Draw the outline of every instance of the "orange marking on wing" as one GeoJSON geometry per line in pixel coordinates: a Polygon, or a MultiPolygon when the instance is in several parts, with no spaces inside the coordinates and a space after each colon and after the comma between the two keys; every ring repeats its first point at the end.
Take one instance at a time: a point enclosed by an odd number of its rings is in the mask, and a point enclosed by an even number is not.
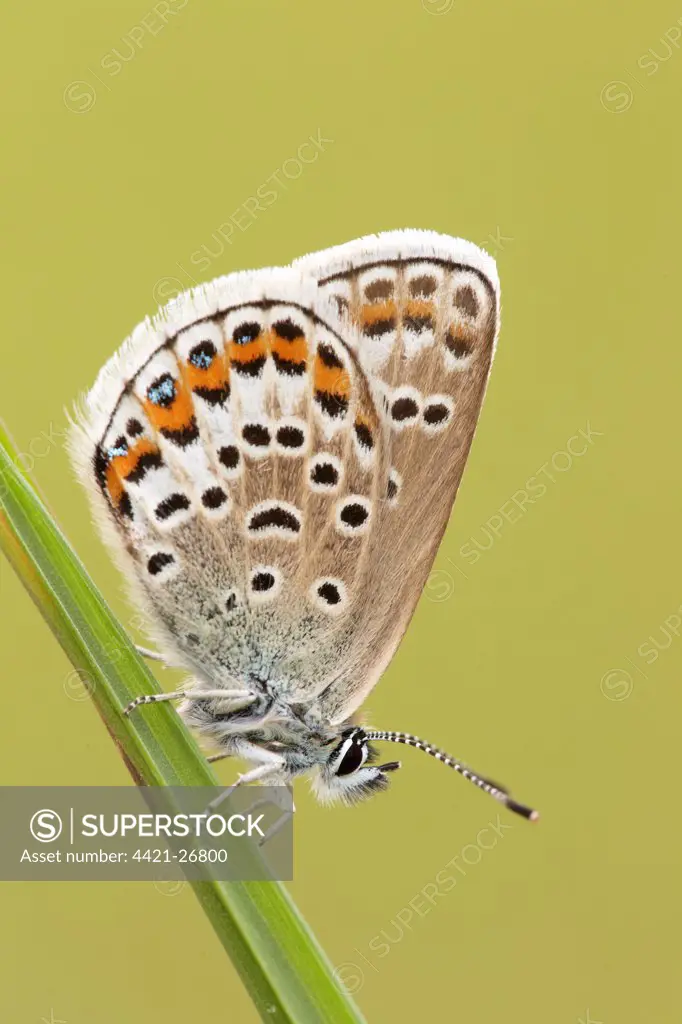
{"type": "Polygon", "coordinates": [[[404,317],[413,317],[417,318],[424,317],[432,317],[435,322],[436,312],[433,302],[422,300],[410,300],[405,305],[403,313],[404,317]]]}
{"type": "Polygon", "coordinates": [[[454,354],[460,357],[468,356],[474,351],[476,339],[476,335],[465,324],[453,322],[449,326],[446,332],[445,339],[446,347],[454,354]]]}
{"type": "Polygon", "coordinates": [[[171,404],[167,406],[161,406],[153,404],[145,395],[144,402],[145,411],[150,421],[155,428],[176,431],[190,426],[194,420],[194,409],[191,394],[181,378],[175,380],[175,396],[171,404]]]}
{"type": "Polygon", "coordinates": [[[106,470],[106,486],[112,502],[117,505],[125,492],[124,481],[137,467],[142,456],[148,453],[158,454],[159,450],[158,446],[151,440],[147,438],[141,438],[136,444],[132,445],[124,455],[116,455],[108,464],[106,470]]]}
{"type": "Polygon", "coordinates": [[[327,367],[318,354],[315,361],[314,380],[314,387],[316,391],[323,391],[334,395],[347,401],[350,396],[350,377],[347,370],[342,367],[327,367]]]}
{"type": "Polygon", "coordinates": [[[136,468],[142,455],[148,453],[157,453],[159,450],[157,445],[151,440],[146,438],[141,438],[136,444],[129,448],[127,454],[123,455],[117,456],[112,460],[111,465],[115,467],[116,471],[123,480],[136,468]]]}
{"type": "Polygon", "coordinates": [[[301,336],[291,341],[284,340],[275,334],[272,334],[270,342],[270,351],[280,359],[284,361],[300,364],[307,361],[308,349],[307,343],[305,337],[301,336]]]}
{"type": "Polygon", "coordinates": [[[225,352],[218,354],[207,368],[199,367],[190,362],[186,362],[182,367],[183,376],[192,392],[198,388],[217,390],[227,388],[229,381],[229,366],[225,352]]]}
{"type": "Polygon", "coordinates": [[[238,344],[232,340],[229,344],[228,353],[228,358],[230,362],[234,362],[241,365],[249,363],[255,360],[267,357],[268,352],[267,337],[261,334],[259,337],[245,344],[238,344]]]}
{"type": "Polygon", "coordinates": [[[364,305],[361,309],[360,314],[360,318],[362,326],[372,325],[378,321],[391,320],[396,318],[398,314],[397,304],[392,300],[386,302],[368,305],[364,305]]]}
{"type": "Polygon", "coordinates": [[[117,507],[125,492],[125,488],[114,464],[112,462],[107,465],[106,472],[106,487],[113,505],[117,507]]]}

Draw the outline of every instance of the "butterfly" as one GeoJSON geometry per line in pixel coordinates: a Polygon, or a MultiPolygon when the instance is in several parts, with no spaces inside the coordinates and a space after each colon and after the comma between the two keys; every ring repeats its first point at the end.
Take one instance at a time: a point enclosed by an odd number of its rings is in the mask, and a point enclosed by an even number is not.
{"type": "Polygon", "coordinates": [[[389,663],[413,615],[447,523],[473,438],[490,371],[499,325],[499,284],[494,259],[470,242],[426,231],[400,230],[369,236],[296,260],[291,266],[233,273],[177,297],[136,329],[104,368],[79,410],[71,435],[71,455],[104,536],[117,556],[161,654],[140,649],[192,674],[193,682],[178,692],[141,696],[124,710],[164,700],[178,700],[181,717],[218,751],[210,759],[239,756],[251,766],[237,781],[284,784],[308,774],[319,800],[352,802],[385,788],[399,762],[377,763],[376,741],[389,741],[424,750],[527,819],[538,817],[498,785],[470,771],[463,763],[408,733],[372,729],[358,724],[357,712],[389,663]]]}

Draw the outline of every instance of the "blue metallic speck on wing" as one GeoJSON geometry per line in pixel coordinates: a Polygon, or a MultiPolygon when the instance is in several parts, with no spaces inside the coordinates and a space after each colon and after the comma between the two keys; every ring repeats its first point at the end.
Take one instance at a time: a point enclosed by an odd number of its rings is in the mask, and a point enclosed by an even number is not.
{"type": "Polygon", "coordinates": [[[206,352],[200,351],[190,355],[190,361],[197,367],[204,369],[208,368],[211,364],[214,358],[206,352]]]}
{"type": "Polygon", "coordinates": [[[175,395],[175,384],[171,378],[166,378],[156,385],[151,386],[148,390],[147,394],[150,401],[155,404],[160,405],[165,401],[172,399],[175,395]]]}

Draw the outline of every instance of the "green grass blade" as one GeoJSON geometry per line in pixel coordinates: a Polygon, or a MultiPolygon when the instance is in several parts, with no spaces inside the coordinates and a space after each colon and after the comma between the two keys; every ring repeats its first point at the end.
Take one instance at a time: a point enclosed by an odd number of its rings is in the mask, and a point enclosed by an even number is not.
{"type": "MultiPolygon", "coordinates": [[[[0,546],[75,667],[83,674],[99,713],[137,783],[158,786],[216,786],[218,780],[172,706],[161,703],[151,712],[125,718],[120,710],[137,695],[159,691],[159,687],[69,545],[19,468],[7,431],[0,426],[0,546]]],[[[278,882],[201,882],[192,883],[195,894],[244,982],[263,1021],[307,1024],[363,1022],[359,1011],[335,983],[328,960],[284,888],[278,882]]]]}

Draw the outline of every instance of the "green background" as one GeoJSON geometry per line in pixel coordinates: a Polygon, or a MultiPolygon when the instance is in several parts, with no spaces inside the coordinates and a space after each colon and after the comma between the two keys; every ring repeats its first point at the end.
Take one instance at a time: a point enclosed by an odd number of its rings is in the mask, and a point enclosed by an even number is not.
{"type": "MultiPolygon", "coordinates": [[[[680,6],[673,3],[475,3],[471,0],[361,0],[340,4],[177,0],[165,26],[144,2],[14,5],[4,13],[2,207],[4,311],[0,408],[54,513],[125,623],[135,618],[121,597],[119,579],[96,535],[62,447],[66,407],[165,290],[237,269],[272,264],[379,229],[427,227],[472,239],[496,256],[503,286],[503,328],[487,401],[455,512],[413,625],[368,707],[373,725],[414,730],[506,783],[543,813],[537,827],[505,815],[502,834],[478,833],[497,818],[496,804],[418,753],[407,751],[389,793],[353,810],[319,808],[302,785],[297,800],[295,897],[370,1021],[454,1020],[475,1024],[635,1024],[679,1021],[679,803],[680,539],[678,256],[680,233],[680,6]],[[222,248],[211,237],[278,170],[286,187],[222,248]],[[295,181],[280,168],[318,130],[330,141],[295,181]],[[582,455],[563,455],[589,423],[593,440],[582,455]],[[534,503],[510,515],[511,496],[535,486],[534,503]],[[202,273],[190,259],[204,244],[219,254],[202,273]]],[[[171,895],[134,884],[2,885],[0,1020],[94,1024],[255,1020],[254,1012],[189,889],[171,895]]],[[[10,571],[2,566],[3,694],[0,721],[0,779],[7,784],[126,784],[126,770],[58,647],[10,571]]]]}

